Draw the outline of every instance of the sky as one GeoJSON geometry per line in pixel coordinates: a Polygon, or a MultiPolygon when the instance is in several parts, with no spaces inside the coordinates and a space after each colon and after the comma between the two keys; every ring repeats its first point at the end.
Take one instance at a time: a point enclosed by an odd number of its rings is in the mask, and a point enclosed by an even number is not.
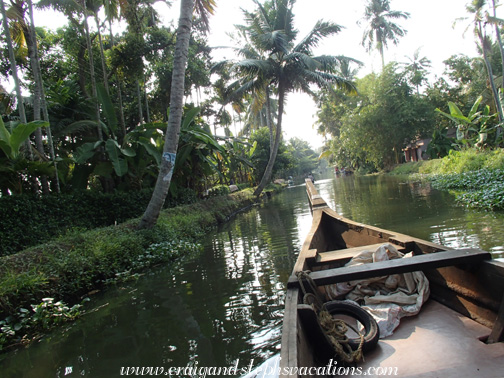
{"type": "MultiPolygon", "coordinates": [[[[473,34],[470,29],[466,31],[469,20],[459,21],[453,26],[456,19],[470,17],[464,8],[470,0],[390,0],[391,9],[410,13],[410,19],[397,21],[407,32],[406,36],[400,39],[398,46],[390,45],[385,51],[385,64],[391,61],[408,62],[408,57],[412,58],[415,51],[420,48],[420,57],[426,57],[432,61],[431,80],[445,71],[443,61],[455,54],[463,54],[473,57],[477,55],[473,34]]],[[[361,61],[365,64],[358,73],[358,78],[381,70],[381,60],[378,52],[367,53],[361,43],[366,23],[363,19],[366,0],[297,0],[294,6],[295,26],[299,31],[298,38],[304,37],[320,19],[334,22],[344,27],[340,33],[323,41],[314,51],[315,55],[344,55],[361,61]]],[[[316,108],[313,101],[307,94],[293,93],[288,96],[283,123],[284,136],[287,140],[293,137],[308,141],[313,148],[319,148],[323,143],[323,139],[314,129],[316,108]]],[[[252,0],[217,0],[216,12],[210,19],[209,45],[213,47],[218,46],[231,46],[227,33],[234,31],[234,25],[244,24],[240,7],[252,11],[255,7],[252,0]]],[[[174,0],[171,7],[160,3],[156,6],[166,24],[172,23],[178,17],[180,0],[174,0]]],[[[37,26],[44,26],[54,29],[64,24],[64,17],[45,12],[36,17],[35,22],[37,26]]],[[[230,51],[219,49],[214,52],[214,59],[219,62],[223,57],[232,58],[230,51]]],[[[503,17],[498,10],[497,17],[503,17]]]]}

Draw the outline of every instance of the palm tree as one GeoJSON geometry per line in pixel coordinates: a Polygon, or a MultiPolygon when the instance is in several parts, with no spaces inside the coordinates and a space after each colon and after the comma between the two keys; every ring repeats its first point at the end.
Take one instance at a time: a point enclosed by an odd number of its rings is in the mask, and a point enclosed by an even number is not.
{"type": "Polygon", "coordinates": [[[406,12],[396,11],[390,10],[389,0],[368,0],[368,4],[366,5],[364,18],[369,23],[363,34],[362,44],[369,53],[374,47],[378,50],[381,56],[382,62],[382,69],[385,65],[384,58],[384,48],[386,48],[389,40],[397,46],[399,38],[404,36],[407,31],[391,20],[408,19],[410,15],[406,12]]]}
{"type": "MultiPolygon", "coordinates": [[[[484,41],[487,37],[480,37],[485,27],[481,28],[481,19],[482,9],[485,4],[485,0],[473,0],[472,4],[467,7],[468,11],[475,14],[475,20],[474,18],[475,26],[479,22],[479,28],[475,27],[476,34],[482,42],[483,55],[489,76],[489,81],[495,81],[491,78],[493,77],[492,68],[484,49],[486,45],[484,41]]],[[[499,5],[496,0],[492,0],[491,8],[493,12],[493,17],[486,13],[486,22],[494,25],[496,35],[501,57],[502,77],[504,77],[504,47],[501,35],[501,28],[504,23],[504,20],[496,17],[496,9],[499,5]]],[[[491,83],[491,87],[499,117],[500,124],[502,123],[504,116],[500,99],[500,97],[495,97],[496,89],[495,83],[491,83]]],[[[502,131],[502,127],[498,125],[496,135],[496,141],[499,140],[502,131]]],[[[502,86],[504,87],[504,82],[502,86]]]]}
{"type": "Polygon", "coordinates": [[[19,78],[17,72],[17,67],[14,52],[12,41],[9,28],[7,21],[8,20],[5,8],[4,1],[0,0],[0,8],[3,20],[3,26],[5,37],[7,43],[10,63],[12,74],[14,81],[17,99],[18,104],[17,105],[21,120],[22,123],[26,124],[27,120],[20,86],[19,82],[19,78]]]}
{"type": "Polygon", "coordinates": [[[185,73],[188,54],[189,42],[191,35],[193,12],[194,8],[208,29],[208,14],[213,14],[215,4],[214,0],[181,0],[180,15],[175,47],[173,65],[169,115],[162,158],[159,173],[153,193],[152,197],[142,218],[138,227],[141,229],[152,228],[156,223],[169,190],[175,164],[177,150],[183,112],[185,86],[185,73]]]}
{"type": "MultiPolygon", "coordinates": [[[[474,15],[473,21],[474,27],[474,34],[478,37],[487,71],[488,79],[492,92],[498,115],[499,123],[503,123],[504,117],[502,107],[497,88],[495,82],[490,58],[492,45],[492,41],[486,32],[486,20],[483,11],[486,1],[484,0],[473,0],[471,4],[467,6],[467,11],[474,15]]],[[[499,137],[500,129],[497,133],[497,137],[499,137]]]]}
{"type": "MultiPolygon", "coordinates": [[[[34,120],[40,120],[41,107],[44,111],[45,121],[48,121],[47,109],[43,92],[42,79],[40,74],[40,70],[37,45],[35,29],[33,18],[33,8],[31,0],[17,0],[11,2],[11,6],[6,12],[11,21],[10,30],[16,44],[16,56],[24,61],[28,57],[32,70],[34,87],[32,95],[33,103],[33,114],[34,120]],[[29,10],[30,22],[25,19],[27,9],[29,10]]],[[[42,129],[40,128],[35,131],[35,144],[40,157],[45,157],[42,129]]],[[[47,177],[44,175],[40,177],[43,194],[49,194],[49,187],[47,177]]],[[[48,128],[48,134],[49,142],[52,143],[50,132],[50,128],[48,128]]],[[[53,156],[54,165],[56,163],[53,156]]],[[[34,156],[30,154],[31,159],[34,156]]]]}
{"type": "Polygon", "coordinates": [[[270,181],[282,134],[282,118],[287,94],[297,90],[312,94],[310,84],[330,88],[333,84],[350,92],[356,92],[355,88],[351,82],[334,74],[340,62],[354,59],[341,56],[314,56],[312,50],[322,38],[336,34],[341,30],[341,26],[330,22],[318,21],[306,37],[296,44],[294,42],[297,32],[294,28],[292,8],[295,0],[274,0],[271,4],[271,9],[266,9],[258,1],[254,0],[258,8],[256,12],[247,14],[248,28],[245,29],[250,39],[257,49],[264,52],[264,57],[260,58],[242,60],[234,65],[235,72],[242,77],[242,89],[268,90],[274,88],[278,96],[278,113],[273,146],[267,166],[260,182],[254,193],[258,197],[270,181]]]}
{"type": "MultiPolygon", "coordinates": [[[[35,86],[35,99],[40,98],[40,107],[42,110],[44,121],[48,123],[47,128],[47,135],[51,158],[55,169],[55,180],[57,193],[60,193],[60,186],[58,174],[58,170],[53,141],[51,128],[49,122],[49,116],[45,94],[44,84],[41,71],[38,53],[35,28],[33,5],[31,0],[28,0],[28,7],[30,19],[31,51],[30,58],[32,62],[35,86]]],[[[37,148],[42,155],[44,152],[42,141],[42,132],[40,127],[37,131],[37,148]]],[[[35,120],[41,119],[38,111],[36,109],[34,100],[34,116],[35,120]]],[[[45,180],[43,176],[42,180],[43,184],[45,180]]],[[[42,188],[46,188],[44,184],[42,188]]]]}
{"type": "Polygon", "coordinates": [[[415,85],[418,95],[419,91],[419,87],[422,83],[426,81],[425,75],[427,71],[426,69],[431,67],[431,62],[428,58],[424,57],[420,57],[420,49],[417,49],[414,53],[413,58],[407,57],[409,61],[408,63],[404,63],[405,69],[409,76],[411,84],[415,85]]]}

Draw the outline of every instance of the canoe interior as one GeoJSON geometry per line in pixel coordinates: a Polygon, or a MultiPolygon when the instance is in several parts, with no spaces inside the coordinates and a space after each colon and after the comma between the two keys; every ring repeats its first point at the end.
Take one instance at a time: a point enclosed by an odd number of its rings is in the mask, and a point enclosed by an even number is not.
{"type": "MultiPolygon", "coordinates": [[[[499,362],[490,363],[487,358],[478,360],[487,367],[494,366],[504,372],[504,343],[500,342],[492,345],[484,344],[491,332],[493,338],[502,341],[504,277],[504,263],[490,259],[481,261],[423,270],[429,280],[431,295],[424,308],[431,310],[411,318],[402,319],[400,326],[390,340],[403,338],[403,344],[386,339],[380,340],[378,349],[396,350],[390,355],[381,351],[376,355],[366,356],[366,366],[381,366],[385,355],[388,361],[401,361],[405,367],[412,364],[404,357],[415,351],[409,345],[413,339],[418,348],[427,347],[429,340],[421,340],[417,334],[409,332],[401,323],[408,324],[409,330],[420,329],[434,320],[439,324],[426,327],[450,329],[454,336],[453,340],[469,340],[468,345],[481,347],[480,353],[499,356],[499,362]],[[457,330],[452,329],[454,324],[442,324],[448,320],[465,325],[457,330]]],[[[307,192],[313,215],[313,223],[296,262],[290,281],[294,280],[297,271],[321,271],[342,267],[354,256],[364,250],[375,250],[384,243],[390,243],[403,253],[413,252],[414,256],[448,251],[447,247],[402,234],[354,222],[341,216],[328,207],[311,182],[307,182],[307,192]]],[[[288,286],[286,298],[285,315],[282,338],[281,367],[288,368],[307,366],[317,366],[316,357],[304,334],[304,330],[297,317],[297,305],[302,302],[299,289],[288,286]]],[[[438,365],[435,370],[451,372],[454,365],[447,362],[446,366],[438,365]]],[[[453,370],[454,375],[469,371],[461,365],[459,371],[453,370]]],[[[460,360],[473,361],[460,355],[460,360]]],[[[428,331],[423,333],[432,336],[428,331]]]]}

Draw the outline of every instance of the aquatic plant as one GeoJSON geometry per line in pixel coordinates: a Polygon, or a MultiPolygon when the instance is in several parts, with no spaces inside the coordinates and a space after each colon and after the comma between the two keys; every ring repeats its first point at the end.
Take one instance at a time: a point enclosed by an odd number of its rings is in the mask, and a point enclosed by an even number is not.
{"type": "Polygon", "coordinates": [[[41,303],[35,305],[31,305],[31,311],[25,308],[18,309],[18,313],[9,316],[0,322],[0,351],[7,345],[15,343],[24,343],[29,341],[29,339],[36,338],[39,332],[49,330],[63,323],[74,320],[82,314],[83,303],[90,300],[86,297],[82,302],[71,307],[67,306],[64,302],[60,301],[55,302],[53,298],[44,298],[41,303]]]}
{"type": "Polygon", "coordinates": [[[481,169],[474,171],[466,172],[458,174],[442,174],[432,175],[428,178],[436,189],[451,190],[456,196],[456,200],[460,203],[466,206],[492,210],[504,209],[504,169],[481,169]]]}

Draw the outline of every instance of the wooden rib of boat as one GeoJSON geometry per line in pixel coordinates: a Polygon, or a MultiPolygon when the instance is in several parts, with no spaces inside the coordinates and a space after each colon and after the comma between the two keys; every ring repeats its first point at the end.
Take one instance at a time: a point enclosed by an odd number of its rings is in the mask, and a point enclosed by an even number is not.
{"type": "Polygon", "coordinates": [[[341,216],[327,206],[310,180],[306,180],[307,192],[313,215],[312,227],[303,245],[287,286],[281,350],[280,375],[299,376],[328,371],[314,369],[321,366],[317,353],[318,345],[311,345],[310,328],[300,320],[298,309],[302,308],[301,291],[296,273],[302,271],[311,271],[310,276],[317,285],[321,286],[333,283],[419,270],[424,272],[429,281],[431,294],[418,315],[401,319],[401,323],[392,336],[380,340],[376,348],[365,355],[365,361],[357,364],[362,375],[382,374],[391,368],[391,375],[406,377],[504,377],[504,263],[493,259],[489,253],[477,249],[455,250],[424,240],[355,222],[341,216]],[[403,253],[413,252],[413,257],[354,267],[343,267],[351,258],[363,250],[374,250],[383,243],[390,243],[403,253]]]}

